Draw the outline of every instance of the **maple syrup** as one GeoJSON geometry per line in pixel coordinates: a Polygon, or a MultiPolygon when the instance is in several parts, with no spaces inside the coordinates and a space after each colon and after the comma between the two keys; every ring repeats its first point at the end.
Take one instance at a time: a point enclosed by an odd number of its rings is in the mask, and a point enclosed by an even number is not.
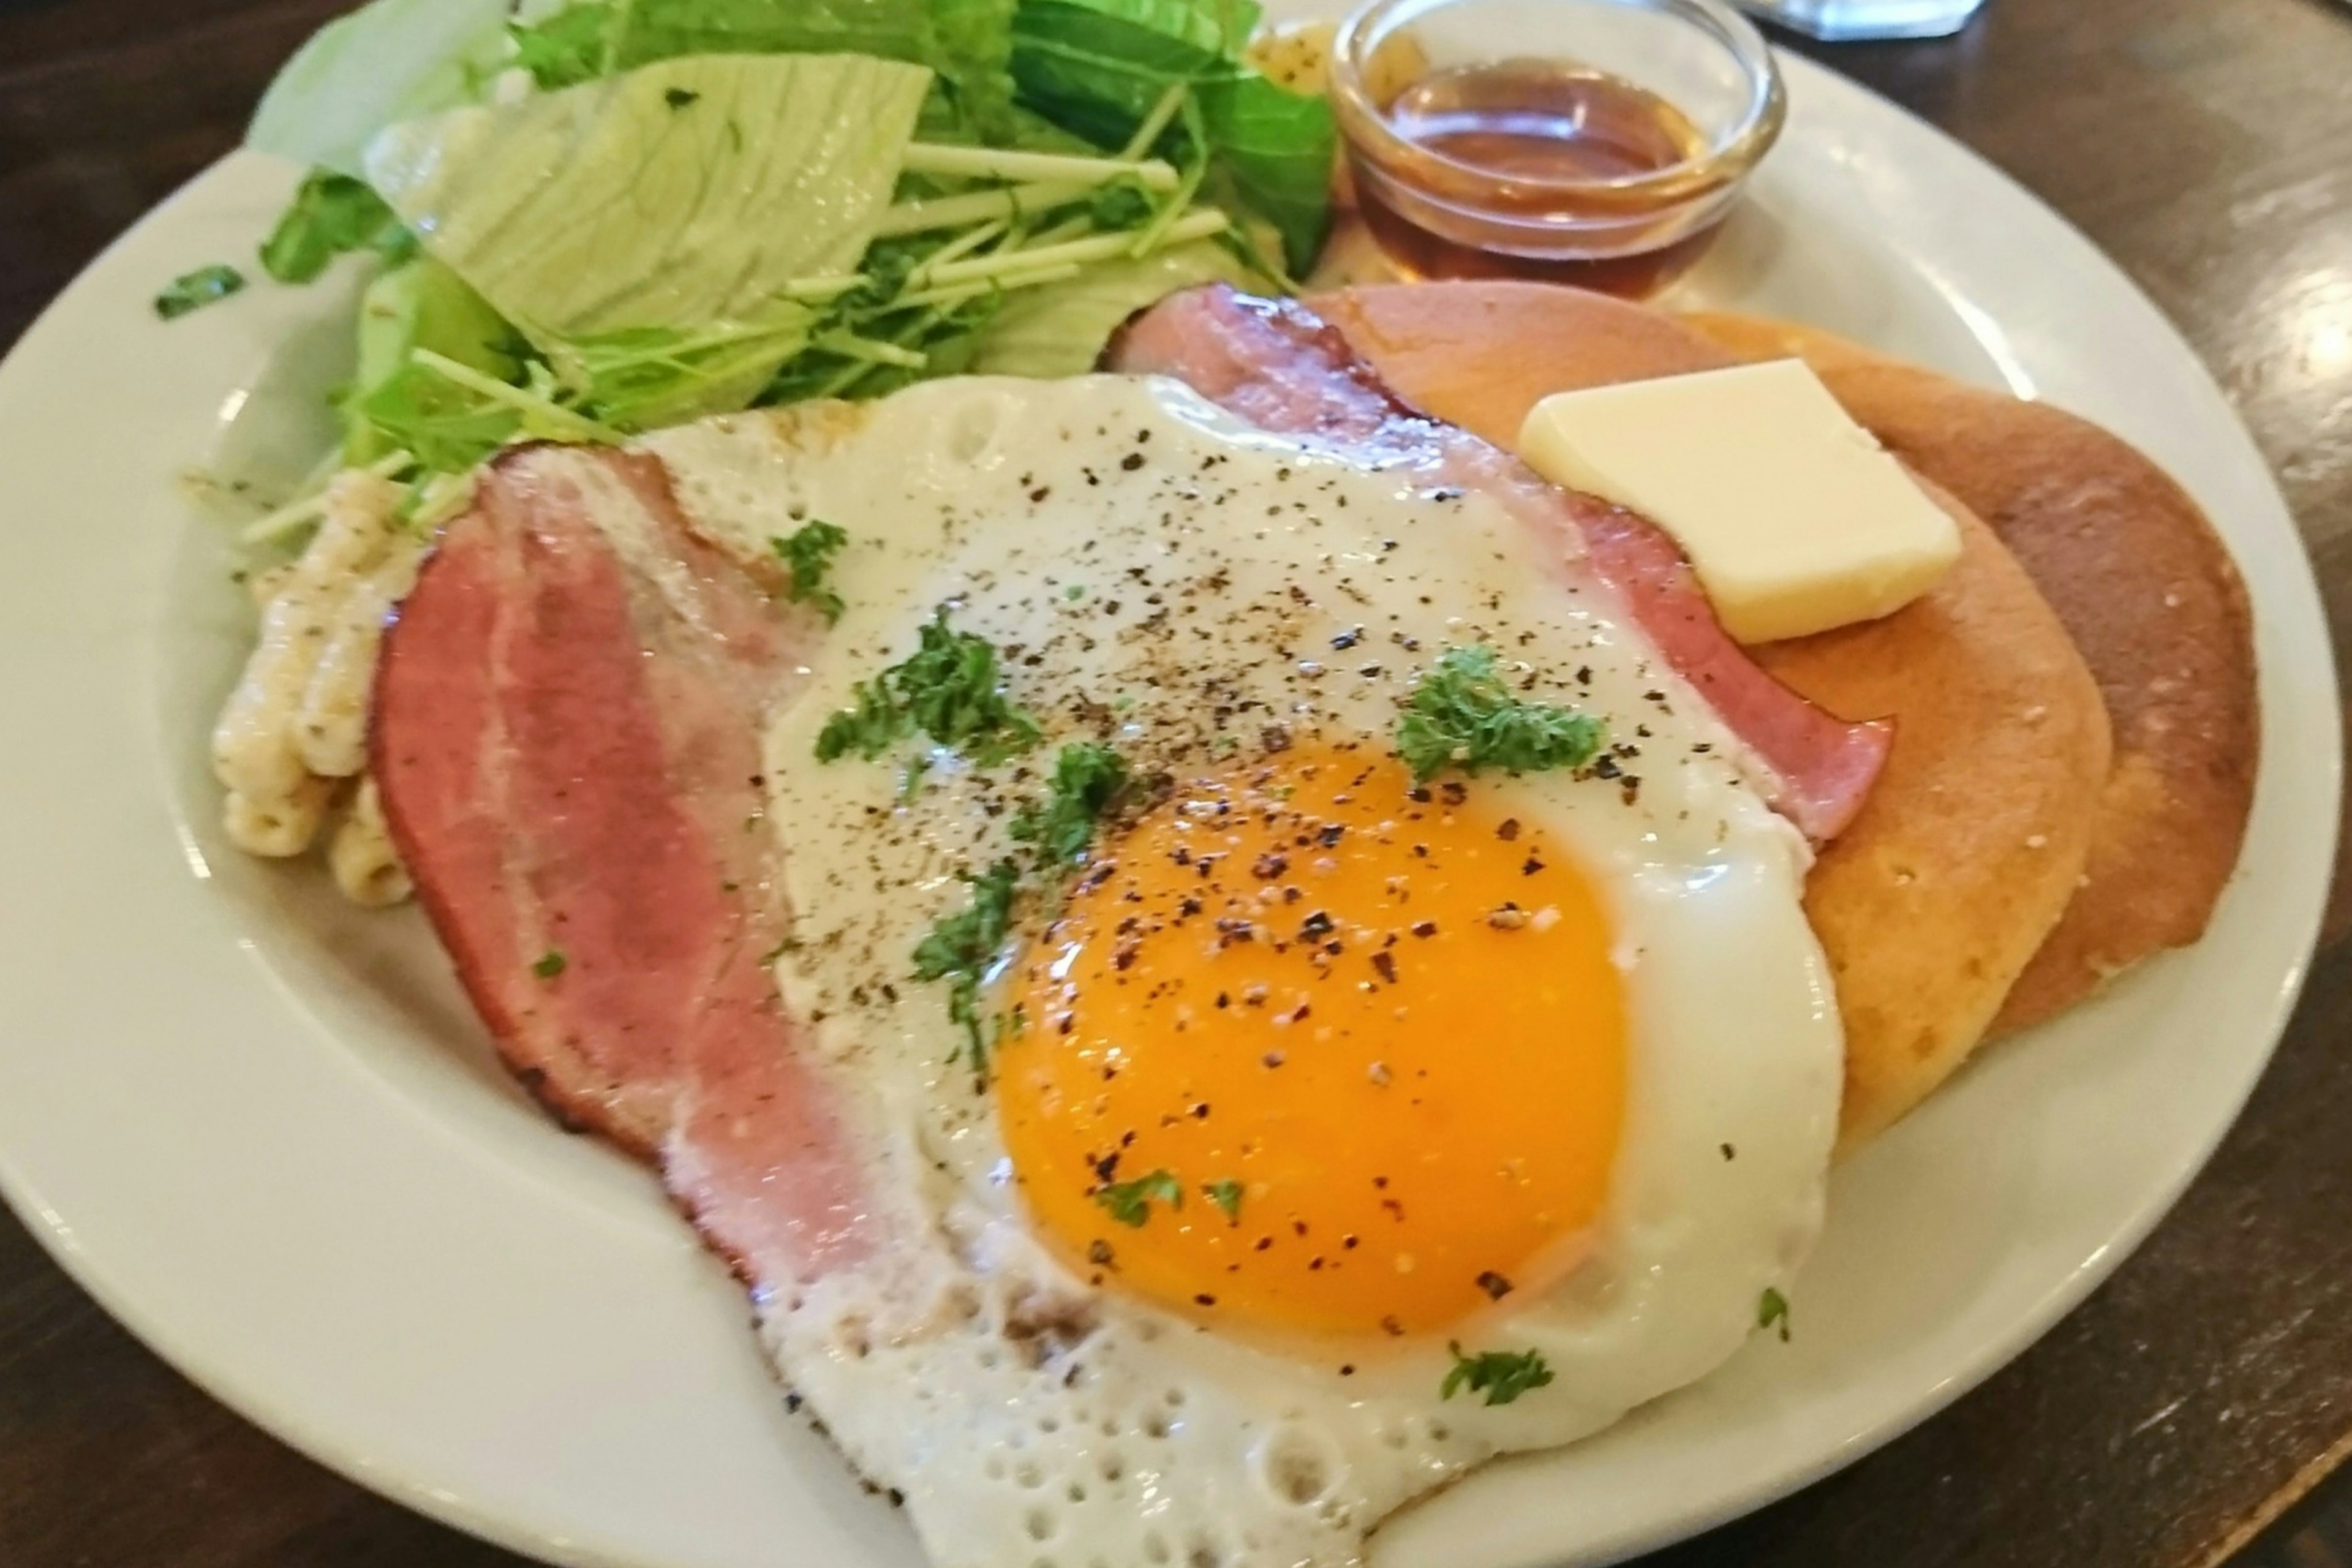
{"type": "Polygon", "coordinates": [[[1728,208],[1725,202],[1702,203],[1695,219],[1690,190],[1649,177],[1701,165],[1709,153],[1706,139],[1687,115],[1665,99],[1631,81],[1571,62],[1522,58],[1435,70],[1406,81],[1378,105],[1381,121],[1401,152],[1381,159],[1355,147],[1356,189],[1365,224],[1397,269],[1412,278],[1532,278],[1640,298],[1664,287],[1699,258],[1728,208]]]}

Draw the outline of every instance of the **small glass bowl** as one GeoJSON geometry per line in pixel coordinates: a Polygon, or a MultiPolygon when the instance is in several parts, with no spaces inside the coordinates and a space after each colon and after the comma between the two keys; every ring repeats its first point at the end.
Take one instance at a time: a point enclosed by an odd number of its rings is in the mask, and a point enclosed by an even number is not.
{"type": "Polygon", "coordinates": [[[1412,275],[1540,277],[1637,296],[1660,289],[1696,260],[1784,124],[1787,96],[1769,49],[1756,29],[1722,0],[1371,0],[1341,23],[1331,50],[1330,89],[1367,225],[1398,267],[1412,275]],[[1597,72],[1661,99],[1686,120],[1687,149],[1677,161],[1640,173],[1558,174],[1482,166],[1408,139],[1394,127],[1391,107],[1418,81],[1436,74],[1489,67],[1597,72]]]}

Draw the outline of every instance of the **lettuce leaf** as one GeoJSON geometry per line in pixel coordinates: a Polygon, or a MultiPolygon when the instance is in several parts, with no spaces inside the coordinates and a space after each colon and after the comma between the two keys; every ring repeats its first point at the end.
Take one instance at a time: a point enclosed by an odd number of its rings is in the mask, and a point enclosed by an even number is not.
{"type": "Polygon", "coordinates": [[[1173,247],[1142,258],[1099,263],[1061,285],[1020,290],[1009,295],[980,338],[969,367],[976,374],[1051,378],[1082,374],[1093,371],[1108,339],[1129,316],[1179,289],[1220,279],[1245,288],[1264,288],[1267,284],[1216,242],[1204,240],[1173,247]]]}
{"type": "Polygon", "coordinates": [[[1011,24],[1016,0],[578,0],[536,24],[513,29],[519,60],[542,88],[556,89],[660,60],[701,54],[851,53],[928,66],[938,75],[944,100],[934,115],[993,135],[1003,131],[1012,109],[1011,24]]]}
{"type": "Polygon", "coordinates": [[[720,322],[758,321],[791,279],[854,270],[897,178],[931,73],[917,67],[852,55],[693,56],[499,108],[466,108],[389,129],[368,150],[370,180],[425,247],[541,346],[559,340],[655,327],[700,331],[720,322]]]}
{"type": "Polygon", "coordinates": [[[310,37],[270,83],[247,129],[247,144],[295,161],[356,176],[362,173],[363,148],[383,126],[470,101],[502,62],[508,0],[374,0],[361,9],[330,23],[310,37]]]}

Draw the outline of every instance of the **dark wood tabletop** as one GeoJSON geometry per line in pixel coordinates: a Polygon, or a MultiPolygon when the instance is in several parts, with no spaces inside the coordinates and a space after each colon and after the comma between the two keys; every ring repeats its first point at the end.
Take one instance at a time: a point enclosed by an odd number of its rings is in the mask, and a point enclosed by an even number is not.
{"type": "MultiPolygon", "coordinates": [[[[2289,1034],[2242,1121],[2176,1211],[2106,1286],[2017,1363],[1918,1431],[1794,1498],[1654,1560],[1670,1567],[1977,1564],[2079,1568],[2199,1568],[2225,1560],[2311,1568],[2352,1563],[2352,1479],[2328,1476],[2352,1447],[2352,907],[2340,862],[2328,930],[2289,1034]]],[[[2341,658],[2352,624],[2352,9],[2330,0],[1993,0],[1971,30],[1950,41],[1810,50],[1971,144],[2049,201],[2117,259],[2185,332],[2236,403],[2275,469],[2320,573],[2341,658]]],[[[9,1568],[466,1567],[518,1561],[383,1501],[281,1447],[165,1367],[68,1282],[16,1221],[0,1212],[0,1565],[9,1568]]],[[[0,0],[0,349],[120,230],[231,146],[270,72],[341,0],[0,0]]]]}

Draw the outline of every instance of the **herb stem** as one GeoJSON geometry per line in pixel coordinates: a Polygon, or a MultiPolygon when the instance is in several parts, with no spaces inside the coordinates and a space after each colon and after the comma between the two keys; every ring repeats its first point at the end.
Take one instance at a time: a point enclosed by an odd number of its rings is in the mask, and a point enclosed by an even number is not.
{"type": "Polygon", "coordinates": [[[1006,254],[1035,252],[1096,231],[1089,215],[1076,214],[1037,232],[1026,236],[1006,247],[1006,254]]]}
{"type": "Polygon", "coordinates": [[[433,370],[451,382],[488,399],[541,417],[572,432],[579,439],[618,445],[626,439],[622,432],[530,392],[501,381],[421,346],[411,351],[411,361],[433,370]]]}
{"type": "Polygon", "coordinates": [[[813,346],[828,353],[873,364],[881,364],[919,371],[929,363],[926,354],[895,344],[860,336],[844,330],[836,330],[821,334],[813,341],[813,346]]]}
{"type": "MultiPolygon", "coordinates": [[[[1132,239],[1123,232],[1090,237],[1003,255],[994,255],[928,267],[919,274],[924,283],[935,285],[974,280],[1003,273],[1052,264],[1090,262],[1113,258],[1129,253],[1132,239]]],[[[1221,209],[1202,207],[1171,224],[1162,234],[1162,243],[1171,245],[1214,235],[1229,226],[1230,219],[1221,209]]]]}
{"type": "Polygon", "coordinates": [[[1147,189],[1163,192],[1173,190],[1180,181],[1174,167],[1158,159],[1108,158],[915,142],[908,144],[901,167],[905,172],[922,174],[1013,181],[1081,180],[1098,184],[1123,176],[1133,177],[1147,189]]]}
{"type": "Polygon", "coordinates": [[[1139,124],[1122,152],[1121,156],[1128,159],[1139,159],[1148,153],[1187,101],[1192,85],[1184,80],[1170,84],[1139,124]]]}
{"type": "Polygon", "coordinates": [[[885,309],[890,311],[919,306],[951,307],[995,290],[1006,292],[1069,279],[1078,275],[1082,269],[1076,263],[1064,263],[1027,271],[1010,272],[979,281],[929,288],[899,296],[885,309]]]}
{"type": "Polygon", "coordinates": [[[959,226],[965,224],[1045,212],[1087,197],[1100,182],[1045,180],[1010,186],[895,205],[884,210],[874,232],[878,238],[959,226]]]}
{"type": "Polygon", "coordinates": [[[1139,258],[1151,254],[1166,243],[1168,235],[1190,205],[1207,172],[1206,159],[1196,159],[1184,174],[1182,184],[1148,224],[1135,237],[1127,251],[1128,257],[1139,258]]]}
{"type": "MultiPolygon", "coordinates": [[[[328,485],[322,482],[304,494],[248,524],[238,535],[238,542],[245,547],[259,547],[274,543],[324,515],[328,485]]],[[[365,466],[363,471],[386,479],[416,464],[414,455],[404,450],[396,450],[365,466]]]]}
{"type": "Polygon", "coordinates": [[[942,245],[926,259],[925,265],[936,265],[958,259],[1005,237],[1013,227],[1010,219],[1000,219],[982,226],[942,245]]]}

